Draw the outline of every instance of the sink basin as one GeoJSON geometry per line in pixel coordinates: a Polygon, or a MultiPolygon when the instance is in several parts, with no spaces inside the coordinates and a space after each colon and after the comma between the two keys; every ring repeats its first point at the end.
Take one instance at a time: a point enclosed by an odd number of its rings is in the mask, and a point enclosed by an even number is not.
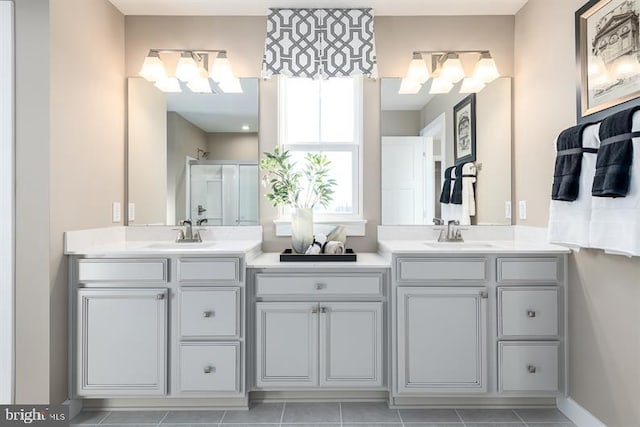
{"type": "Polygon", "coordinates": [[[435,242],[425,242],[424,244],[429,247],[436,248],[452,248],[469,249],[473,249],[492,248],[496,246],[493,243],[473,241],[455,242],[435,242]]]}
{"type": "Polygon", "coordinates": [[[214,246],[216,244],[213,242],[186,242],[182,243],[172,242],[157,242],[146,245],[144,248],[146,249],[167,250],[200,250],[209,248],[214,246]]]}

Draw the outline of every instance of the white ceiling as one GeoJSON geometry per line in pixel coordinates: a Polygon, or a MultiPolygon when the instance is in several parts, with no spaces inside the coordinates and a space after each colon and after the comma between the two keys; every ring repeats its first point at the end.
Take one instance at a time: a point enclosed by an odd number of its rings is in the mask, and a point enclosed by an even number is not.
{"type": "Polygon", "coordinates": [[[514,15],[528,0],[360,0],[356,1],[352,0],[110,0],[124,15],[218,15],[222,16],[237,15],[266,15],[269,7],[317,7],[322,8],[339,7],[372,7],[377,16],[430,15],[514,15]]]}
{"type": "Polygon", "coordinates": [[[258,80],[253,78],[240,79],[243,90],[243,94],[228,94],[222,93],[202,94],[192,93],[187,89],[180,93],[166,93],[167,110],[176,112],[184,118],[208,133],[219,132],[258,132],[258,80]],[[249,125],[249,131],[242,130],[243,125],[249,125]]]}

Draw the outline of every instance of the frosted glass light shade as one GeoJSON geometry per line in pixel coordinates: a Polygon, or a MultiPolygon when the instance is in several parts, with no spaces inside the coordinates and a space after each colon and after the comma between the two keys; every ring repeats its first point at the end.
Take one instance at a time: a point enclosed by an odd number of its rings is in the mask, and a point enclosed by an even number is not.
{"type": "Polygon", "coordinates": [[[140,76],[151,82],[155,82],[162,79],[167,77],[166,71],[157,51],[150,51],[145,59],[142,67],[139,73],[140,76]]]}
{"type": "Polygon", "coordinates": [[[628,54],[623,57],[616,63],[615,68],[615,76],[620,79],[623,79],[640,73],[640,64],[635,56],[628,54]]]}
{"type": "Polygon", "coordinates": [[[463,69],[462,64],[457,54],[448,54],[448,57],[443,64],[441,69],[440,78],[443,78],[453,84],[457,83],[465,77],[465,74],[463,69]]]}
{"type": "Polygon", "coordinates": [[[243,93],[242,86],[241,88],[240,80],[237,78],[233,78],[228,80],[220,82],[218,85],[225,93],[243,93]]]}
{"type": "Polygon", "coordinates": [[[476,93],[480,91],[485,87],[484,83],[478,80],[473,77],[468,77],[463,80],[462,85],[460,89],[460,93],[476,93]]]}
{"type": "Polygon", "coordinates": [[[447,79],[446,79],[441,76],[433,79],[432,82],[431,87],[429,91],[430,94],[445,94],[450,92],[454,85],[447,79]]]}
{"type": "Polygon", "coordinates": [[[187,87],[194,93],[212,93],[212,90],[209,81],[208,77],[199,77],[194,79],[193,79],[187,83],[187,87]]]}
{"type": "Polygon", "coordinates": [[[588,76],[591,78],[597,77],[603,74],[606,74],[607,70],[602,58],[598,56],[593,55],[589,57],[588,76]]]}
{"type": "Polygon", "coordinates": [[[419,92],[422,86],[421,84],[412,79],[406,77],[401,80],[401,84],[398,93],[401,94],[415,94],[419,92]]]}
{"type": "Polygon", "coordinates": [[[495,62],[489,52],[484,52],[486,53],[482,53],[480,58],[474,69],[473,76],[477,81],[487,84],[501,76],[497,69],[495,62]]]}
{"type": "Polygon", "coordinates": [[[215,82],[220,83],[233,80],[234,78],[231,66],[229,61],[225,54],[219,53],[212,64],[210,72],[210,76],[215,82]]]}
{"type": "Polygon", "coordinates": [[[405,78],[412,80],[419,84],[424,84],[430,77],[430,75],[426,65],[421,55],[419,54],[413,57],[406,74],[405,78]]]}
{"type": "Polygon", "coordinates": [[[155,86],[163,92],[172,93],[182,92],[178,79],[175,77],[166,77],[155,82],[155,86]]]}
{"type": "Polygon", "coordinates": [[[198,66],[191,53],[189,52],[183,52],[178,62],[177,67],[175,72],[175,76],[182,81],[188,82],[199,77],[200,74],[198,66]]]}

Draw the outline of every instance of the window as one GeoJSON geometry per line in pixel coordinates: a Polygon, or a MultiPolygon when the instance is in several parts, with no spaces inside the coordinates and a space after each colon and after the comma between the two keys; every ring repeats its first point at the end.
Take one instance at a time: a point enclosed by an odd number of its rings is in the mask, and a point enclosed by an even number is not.
{"type": "MultiPolygon", "coordinates": [[[[358,76],[314,80],[306,78],[295,78],[279,76],[279,143],[282,148],[290,151],[293,160],[299,165],[303,165],[306,152],[321,153],[328,157],[332,166],[332,177],[338,182],[331,204],[326,208],[317,205],[314,210],[316,219],[321,221],[361,219],[362,101],[362,77],[358,76]]],[[[284,209],[281,214],[284,218],[289,216],[288,209],[284,209]]]]}

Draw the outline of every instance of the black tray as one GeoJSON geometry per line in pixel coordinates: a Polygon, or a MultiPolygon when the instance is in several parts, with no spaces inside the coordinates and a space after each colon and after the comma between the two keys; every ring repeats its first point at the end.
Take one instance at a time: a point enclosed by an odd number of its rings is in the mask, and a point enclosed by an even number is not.
{"type": "Polygon", "coordinates": [[[351,249],[346,249],[344,254],[315,254],[309,255],[293,253],[291,249],[285,249],[280,255],[280,261],[283,262],[353,262],[357,261],[357,254],[351,249]]]}

